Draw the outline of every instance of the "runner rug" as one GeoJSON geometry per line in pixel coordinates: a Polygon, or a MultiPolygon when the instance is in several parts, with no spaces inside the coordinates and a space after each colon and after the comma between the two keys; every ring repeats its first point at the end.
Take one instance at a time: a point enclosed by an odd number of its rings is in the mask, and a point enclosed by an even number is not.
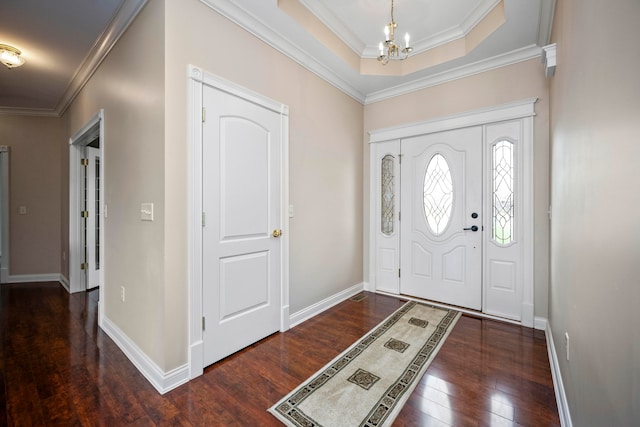
{"type": "Polygon", "coordinates": [[[345,427],[356,426],[387,426],[391,424],[426,370],[460,316],[460,312],[413,302],[408,302],[370,332],[269,409],[271,413],[286,425],[299,427],[322,426],[326,427],[335,426],[345,427]]]}

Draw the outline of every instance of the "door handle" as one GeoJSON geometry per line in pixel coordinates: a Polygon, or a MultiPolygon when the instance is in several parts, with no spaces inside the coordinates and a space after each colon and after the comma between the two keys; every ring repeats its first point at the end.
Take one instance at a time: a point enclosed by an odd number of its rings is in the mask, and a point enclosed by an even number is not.
{"type": "Polygon", "coordinates": [[[470,230],[474,232],[477,232],[479,228],[477,227],[479,226],[474,225],[468,228],[465,228],[462,230],[466,231],[470,230]]]}
{"type": "Polygon", "coordinates": [[[282,234],[282,230],[276,229],[275,229],[272,234],[273,237],[276,238],[280,237],[282,234]]]}

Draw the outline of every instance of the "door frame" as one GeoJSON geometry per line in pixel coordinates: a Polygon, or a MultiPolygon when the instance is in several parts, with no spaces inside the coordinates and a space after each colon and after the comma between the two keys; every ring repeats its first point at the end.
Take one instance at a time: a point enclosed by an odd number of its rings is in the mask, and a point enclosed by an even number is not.
{"type": "MultiPolygon", "coordinates": [[[[79,213],[82,211],[84,170],[80,162],[83,157],[83,149],[98,131],[100,140],[100,194],[104,196],[105,180],[105,165],[104,110],[100,109],[97,113],[84,124],[69,140],[69,285],[68,292],[73,293],[86,290],[86,282],[85,273],[81,268],[81,263],[83,244],[83,224],[79,213]]],[[[100,279],[98,313],[99,326],[102,326],[102,322],[104,294],[104,273],[105,259],[104,255],[105,239],[104,225],[100,230],[100,279]]],[[[101,213],[105,213],[104,202],[104,197],[101,197],[99,209],[101,213]]]]}
{"type": "Polygon", "coordinates": [[[202,196],[203,183],[202,164],[202,123],[204,119],[203,102],[203,86],[208,85],[274,111],[280,114],[282,135],[280,184],[281,188],[281,222],[282,226],[281,271],[280,332],[286,331],[290,327],[289,304],[289,221],[288,215],[289,197],[289,110],[287,106],[199,68],[189,64],[188,71],[189,84],[188,103],[188,142],[189,146],[188,181],[188,275],[189,301],[188,305],[189,333],[188,362],[190,380],[202,374],[204,367],[204,346],[202,328],[202,294],[203,288],[202,261],[202,223],[203,219],[202,196]]]}
{"type": "MultiPolygon", "coordinates": [[[[534,195],[533,162],[533,118],[535,114],[535,103],[538,98],[530,98],[429,120],[369,131],[369,144],[397,140],[414,136],[453,130],[466,127],[486,125],[510,120],[525,119],[523,125],[523,134],[527,140],[523,147],[523,183],[522,183],[524,211],[523,218],[523,292],[521,325],[529,327],[534,327],[534,232],[534,206],[533,199],[534,195]]],[[[370,155],[369,181],[370,185],[369,210],[369,250],[367,255],[369,262],[369,280],[367,286],[367,290],[375,292],[376,274],[376,203],[375,186],[377,169],[376,158],[370,155]]],[[[400,290],[400,281],[394,293],[399,294],[400,290]]],[[[484,297],[484,274],[483,276],[483,299],[484,297]]],[[[483,252],[483,267],[485,262],[483,252]]]]}
{"type": "Polygon", "coordinates": [[[0,284],[8,283],[9,279],[10,257],[10,228],[9,189],[9,182],[10,176],[9,169],[10,161],[9,163],[10,150],[8,146],[0,146],[0,156],[2,179],[0,191],[1,221],[0,225],[1,229],[1,247],[0,284]]]}

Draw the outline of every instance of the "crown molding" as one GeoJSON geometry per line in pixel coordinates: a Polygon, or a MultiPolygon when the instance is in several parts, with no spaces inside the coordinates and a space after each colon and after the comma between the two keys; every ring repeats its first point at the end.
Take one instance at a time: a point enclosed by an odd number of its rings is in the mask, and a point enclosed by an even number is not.
{"type": "Polygon", "coordinates": [[[364,103],[365,95],[346,82],[330,69],[309,54],[304,50],[262,22],[262,20],[244,9],[227,0],[199,0],[212,9],[233,22],[310,71],[361,103],[364,103]]]}
{"type": "Polygon", "coordinates": [[[49,117],[61,117],[66,111],[73,101],[95,72],[111,50],[149,0],[125,0],[118,10],[105,30],[96,41],[85,59],[76,71],[56,107],[52,109],[36,108],[16,108],[0,107],[0,114],[23,115],[49,117]]]}
{"type": "Polygon", "coordinates": [[[538,39],[537,44],[540,46],[544,46],[550,43],[554,14],[555,10],[556,0],[541,0],[540,19],[538,29],[538,39]]]}
{"type": "Polygon", "coordinates": [[[390,88],[368,94],[365,101],[365,105],[377,102],[423,89],[470,76],[517,63],[541,57],[541,48],[535,45],[531,45],[511,52],[473,63],[432,75],[390,88]]]}
{"type": "Polygon", "coordinates": [[[339,19],[328,9],[324,5],[324,3],[316,0],[299,0],[300,3],[306,8],[350,48],[359,56],[365,51],[366,43],[359,38],[343,21],[339,19]]]}

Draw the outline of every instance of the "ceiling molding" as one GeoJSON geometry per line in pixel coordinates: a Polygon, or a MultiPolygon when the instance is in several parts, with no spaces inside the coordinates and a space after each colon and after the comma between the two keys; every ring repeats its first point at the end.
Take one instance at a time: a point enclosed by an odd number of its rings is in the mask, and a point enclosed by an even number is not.
{"type": "Polygon", "coordinates": [[[227,0],[199,0],[203,3],[230,20],[283,54],[353,98],[359,102],[364,103],[365,95],[346,82],[330,69],[310,55],[303,49],[293,43],[265,24],[260,19],[244,9],[227,0]]]}
{"type": "Polygon", "coordinates": [[[423,89],[488,71],[532,59],[541,57],[541,48],[535,44],[527,47],[504,54],[449,70],[419,79],[387,89],[368,94],[365,101],[365,105],[370,104],[423,89]]]}
{"type": "Polygon", "coordinates": [[[541,0],[541,9],[539,25],[538,40],[537,44],[540,46],[544,46],[549,44],[551,38],[552,26],[554,15],[555,10],[556,0],[541,0]]]}
{"type": "Polygon", "coordinates": [[[52,109],[14,108],[0,107],[0,114],[22,115],[52,117],[61,117],[66,111],[76,97],[103,61],[114,46],[146,4],[148,0],[125,0],[105,30],[93,45],[93,47],[70,81],[56,108],[52,109]]]}
{"type": "Polygon", "coordinates": [[[146,4],[148,0],[126,0],[122,5],[106,29],[98,39],[89,53],[86,58],[76,72],[56,108],[56,113],[61,117],[85,85],[101,64],[113,47],[124,33],[146,4]]]}
{"type": "Polygon", "coordinates": [[[327,27],[350,48],[358,55],[362,56],[365,49],[367,47],[366,42],[362,41],[353,31],[329,10],[325,7],[323,3],[316,0],[299,0],[299,2],[313,14],[327,27]]]}

